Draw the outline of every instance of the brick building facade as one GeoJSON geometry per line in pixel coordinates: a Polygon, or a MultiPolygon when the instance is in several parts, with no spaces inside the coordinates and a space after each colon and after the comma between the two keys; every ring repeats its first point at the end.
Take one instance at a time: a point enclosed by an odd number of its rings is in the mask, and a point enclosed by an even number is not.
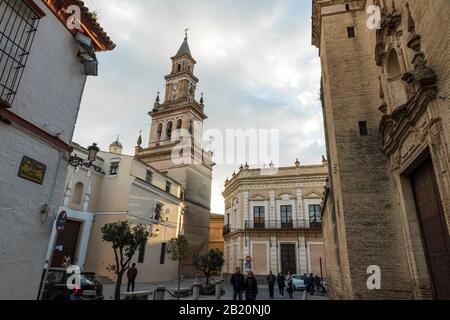
{"type": "Polygon", "coordinates": [[[313,44],[319,48],[322,66],[323,104],[330,174],[329,183],[323,207],[325,243],[329,287],[332,298],[355,299],[450,299],[450,241],[449,232],[450,208],[450,163],[448,142],[450,138],[449,73],[450,60],[448,54],[450,4],[447,0],[425,1],[417,0],[379,1],[363,1],[313,0],[313,44]],[[370,290],[367,285],[367,268],[375,265],[381,268],[381,290],[370,290]],[[369,28],[370,22],[377,22],[377,11],[375,5],[379,8],[381,20],[377,28],[369,28]]]}

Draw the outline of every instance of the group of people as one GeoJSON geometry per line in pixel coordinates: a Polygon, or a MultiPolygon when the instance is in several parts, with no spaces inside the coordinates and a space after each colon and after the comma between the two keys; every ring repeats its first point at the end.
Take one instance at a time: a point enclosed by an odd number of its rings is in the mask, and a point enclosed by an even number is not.
{"type": "Polygon", "coordinates": [[[258,288],[257,281],[253,273],[254,272],[249,272],[246,278],[241,272],[241,268],[238,267],[235,274],[233,274],[230,281],[233,288],[233,300],[243,300],[243,295],[244,291],[246,300],[251,301],[256,300],[258,293],[258,288]]]}
{"type": "MultiPolygon", "coordinates": [[[[258,284],[253,272],[249,272],[246,278],[241,272],[241,268],[238,267],[235,274],[232,275],[231,280],[231,284],[233,288],[233,300],[243,300],[244,292],[246,300],[252,301],[257,299],[258,293],[258,284]]],[[[279,293],[279,297],[284,299],[285,291],[287,291],[289,298],[293,300],[295,288],[293,275],[289,272],[285,275],[280,272],[276,277],[271,270],[266,279],[268,284],[270,298],[275,298],[275,285],[278,285],[279,293]]],[[[324,294],[326,291],[321,278],[312,274],[308,277],[306,273],[302,277],[307,291],[310,295],[314,295],[315,293],[324,294]]]]}
{"type": "Polygon", "coordinates": [[[275,293],[274,292],[275,284],[277,283],[278,284],[279,292],[279,296],[280,298],[284,298],[285,292],[286,287],[289,298],[293,299],[294,289],[294,280],[292,275],[289,271],[286,276],[282,273],[280,273],[276,276],[274,275],[272,271],[271,271],[269,275],[267,277],[267,281],[269,288],[269,292],[270,298],[274,298],[275,293]]]}

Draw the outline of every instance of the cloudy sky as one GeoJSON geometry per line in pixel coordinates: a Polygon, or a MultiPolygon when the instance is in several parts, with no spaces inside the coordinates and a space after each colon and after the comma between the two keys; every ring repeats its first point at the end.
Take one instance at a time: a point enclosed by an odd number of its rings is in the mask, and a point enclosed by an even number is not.
{"type": "MultiPolygon", "coordinates": [[[[317,50],[311,46],[311,0],[90,0],[85,3],[98,13],[102,25],[117,45],[114,51],[98,55],[101,64],[99,77],[90,77],[87,83],[77,124],[74,141],[86,146],[95,141],[105,150],[118,134],[127,154],[133,154],[139,132],[143,130],[144,144],[148,143],[151,119],[146,115],[152,108],[157,91],[164,91],[164,77],[171,69],[170,57],[174,55],[182,43],[185,28],[189,28],[189,41],[192,53],[198,63],[195,72],[200,81],[196,94],[205,93],[206,112],[209,117],[205,124],[205,129],[280,129],[280,165],[292,165],[298,157],[303,164],[321,163],[321,155],[325,153],[322,117],[319,98],[320,78],[320,63],[317,50]]],[[[212,212],[224,213],[222,194],[225,179],[238,169],[240,162],[232,165],[219,165],[215,167],[213,185],[212,212]]]]}

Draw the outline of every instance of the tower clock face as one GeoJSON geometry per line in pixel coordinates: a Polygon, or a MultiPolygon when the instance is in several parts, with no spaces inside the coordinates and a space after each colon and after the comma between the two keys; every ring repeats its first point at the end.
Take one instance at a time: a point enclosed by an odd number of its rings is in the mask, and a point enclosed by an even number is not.
{"type": "Polygon", "coordinates": [[[173,88],[174,91],[177,91],[179,88],[178,84],[174,84],[172,88],[173,88]]]}

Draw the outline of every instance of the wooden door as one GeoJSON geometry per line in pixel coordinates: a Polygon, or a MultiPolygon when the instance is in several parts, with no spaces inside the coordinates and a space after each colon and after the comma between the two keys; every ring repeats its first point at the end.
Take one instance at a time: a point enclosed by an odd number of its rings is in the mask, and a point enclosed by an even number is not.
{"type": "Polygon", "coordinates": [[[58,268],[62,267],[65,261],[65,257],[70,257],[72,264],[76,264],[75,257],[76,259],[77,250],[79,235],[82,223],[75,221],[71,220],[67,220],[65,227],[63,232],[58,235],[57,246],[62,248],[62,251],[56,249],[52,260],[52,267],[58,268]]]}
{"type": "Polygon", "coordinates": [[[280,246],[281,260],[281,269],[284,274],[287,274],[289,271],[292,275],[297,273],[296,249],[296,248],[295,244],[281,244],[280,246]]]}
{"type": "Polygon", "coordinates": [[[418,215],[426,257],[431,278],[435,297],[437,299],[450,299],[450,241],[449,230],[445,218],[441,198],[438,187],[434,167],[430,158],[414,171],[411,176],[418,215]]]}

